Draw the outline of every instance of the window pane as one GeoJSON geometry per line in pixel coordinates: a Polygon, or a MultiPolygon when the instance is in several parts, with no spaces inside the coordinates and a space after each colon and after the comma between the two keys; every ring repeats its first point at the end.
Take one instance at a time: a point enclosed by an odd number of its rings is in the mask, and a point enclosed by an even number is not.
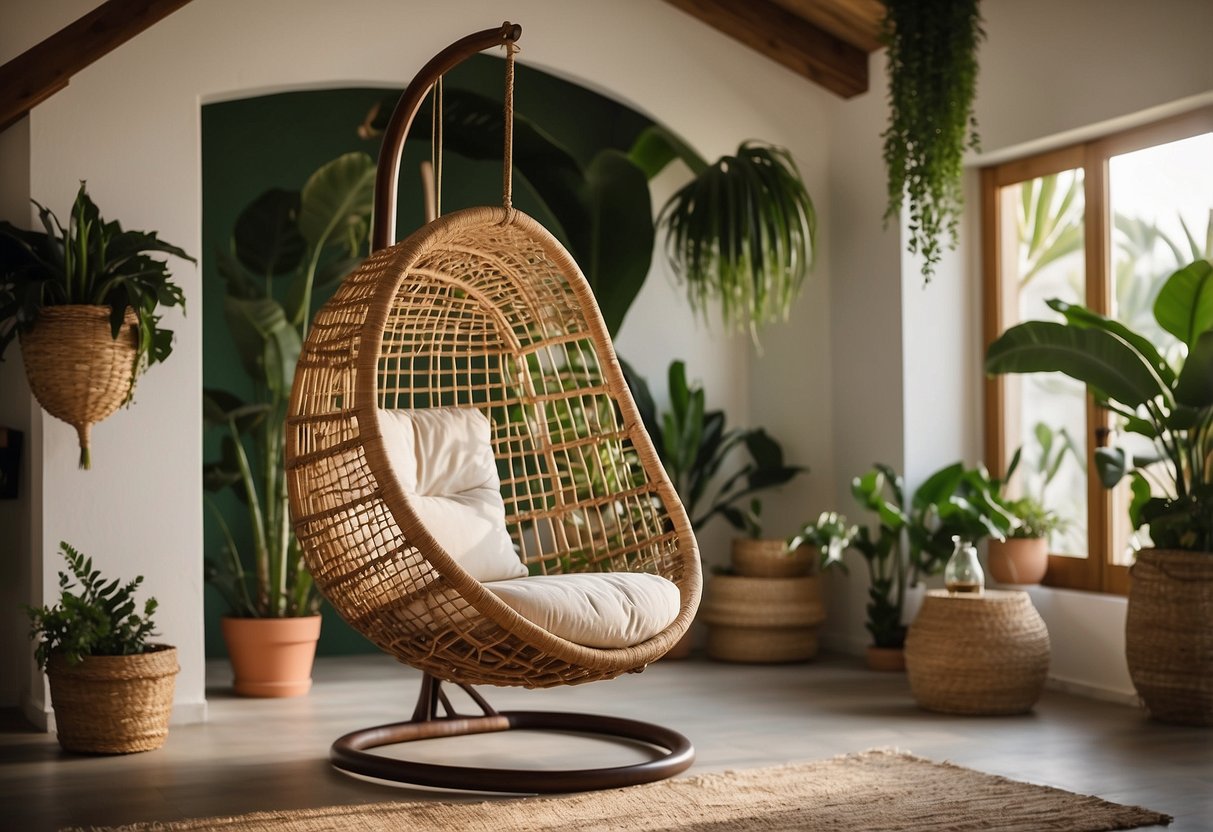
{"type": "MultiPolygon", "coordinates": [[[[1114,317],[1149,338],[1174,366],[1183,358],[1186,347],[1159,327],[1153,315],[1153,303],[1165,279],[1179,267],[1201,257],[1209,258],[1213,232],[1213,146],[1213,134],[1209,133],[1110,158],[1109,177],[1113,223],[1112,252],[1114,317]]],[[[1120,484],[1114,497],[1112,563],[1131,563],[1134,548],[1149,545],[1148,534],[1135,538],[1127,517],[1128,482],[1120,484]]],[[[1115,441],[1138,453],[1149,453],[1153,448],[1145,438],[1119,431],[1115,441]]],[[[1160,484],[1155,484],[1154,493],[1164,494],[1160,484]]]]}
{"type": "MultiPolygon", "coordinates": [[[[1033,496],[1064,519],[1065,527],[1051,536],[1050,547],[1052,554],[1087,557],[1086,395],[1084,385],[1058,373],[1006,376],[1008,409],[1008,441],[1010,449],[1023,447],[1018,479],[1012,486],[1017,495],[1033,496]]],[[[1014,251],[1003,251],[1003,274],[1014,302],[1007,305],[1017,317],[1007,325],[1026,320],[1061,320],[1061,316],[1046,305],[1048,299],[1058,298],[1071,303],[1085,303],[1084,206],[1082,170],[1068,170],[1002,189],[1003,217],[1015,226],[1003,228],[1003,245],[1014,242],[1014,251]]]]}

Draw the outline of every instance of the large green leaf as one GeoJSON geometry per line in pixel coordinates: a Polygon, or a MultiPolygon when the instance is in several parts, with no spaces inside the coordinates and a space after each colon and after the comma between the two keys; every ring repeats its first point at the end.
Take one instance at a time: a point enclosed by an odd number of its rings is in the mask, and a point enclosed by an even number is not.
{"type": "Polygon", "coordinates": [[[1173,273],[1164,284],[1155,302],[1154,313],[1157,320],[1164,329],[1191,347],[1201,335],[1213,328],[1213,263],[1202,259],[1193,262],[1173,273]]]}
{"type": "Polygon", "coordinates": [[[305,254],[307,244],[299,230],[299,216],[301,204],[301,192],[272,188],[260,195],[240,213],[233,228],[233,239],[235,254],[242,264],[258,275],[281,275],[292,271],[298,266],[305,254]]]}
{"type": "Polygon", "coordinates": [[[225,317],[245,370],[252,379],[264,385],[276,398],[285,396],[291,385],[301,346],[299,335],[289,322],[281,305],[271,298],[248,299],[236,298],[229,295],[224,300],[225,317]]]}
{"type": "Polygon", "coordinates": [[[593,291],[609,333],[616,335],[629,308],[642,287],[651,264],[655,235],[650,194],[644,173],[617,150],[605,150],[598,154],[587,169],[582,195],[591,219],[588,238],[575,239],[570,230],[570,240],[579,263],[593,291]]]}
{"type": "Polygon", "coordinates": [[[367,153],[353,152],[340,156],[318,169],[308,180],[302,189],[299,217],[299,231],[311,249],[316,250],[334,242],[344,242],[347,236],[345,232],[352,225],[369,223],[373,202],[375,163],[367,153]]]}
{"type": "Polygon", "coordinates": [[[664,126],[653,123],[639,134],[628,154],[631,161],[644,172],[647,178],[652,179],[668,164],[675,159],[683,161],[695,176],[707,169],[707,162],[680,137],[664,126]]]}
{"type": "Polygon", "coordinates": [[[244,433],[260,424],[265,415],[272,407],[269,403],[259,402],[247,403],[228,391],[212,388],[203,388],[203,410],[204,422],[210,426],[227,426],[234,421],[238,432],[244,433]]]}
{"type": "Polygon", "coordinates": [[[1101,329],[1124,340],[1141,354],[1158,375],[1163,384],[1169,387],[1175,383],[1174,372],[1152,343],[1146,338],[1130,329],[1120,322],[1098,314],[1080,305],[1068,303],[1059,299],[1049,299],[1047,305],[1064,316],[1069,324],[1082,328],[1090,328],[1101,329]]]}
{"type": "Polygon", "coordinates": [[[1083,328],[1052,322],[1030,321],[1009,328],[987,350],[985,369],[990,374],[1047,372],[1061,372],[1089,386],[1098,394],[1132,408],[1136,407],[1160,395],[1169,396],[1171,391],[1164,387],[1143,356],[1124,341],[1102,329],[1083,328]]]}
{"type": "Polygon", "coordinates": [[[1178,404],[1198,409],[1213,405],[1213,331],[1207,331],[1197,337],[1191,347],[1175,387],[1175,399],[1178,404]]]}

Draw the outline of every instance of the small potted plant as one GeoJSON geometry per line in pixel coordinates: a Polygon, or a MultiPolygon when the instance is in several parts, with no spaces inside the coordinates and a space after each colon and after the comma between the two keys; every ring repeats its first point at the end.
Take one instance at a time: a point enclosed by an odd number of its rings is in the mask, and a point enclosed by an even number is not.
{"type": "Polygon", "coordinates": [[[1064,520],[1056,513],[1047,509],[1034,497],[1027,496],[1018,499],[1002,502],[1005,509],[1019,521],[1009,530],[1005,540],[991,538],[987,545],[987,563],[992,578],[999,583],[1017,585],[1039,584],[1044,577],[1048,567],[1049,535],[1065,527],[1064,520]]]}
{"type": "Polygon", "coordinates": [[[147,642],[155,634],[152,616],[158,605],[154,598],[146,599],[140,615],[134,597],[143,580],[142,575],[124,584],[118,580],[106,581],[88,558],[63,541],[60,546],[72,576],[59,573],[60,600],[57,605],[26,609],[32,622],[31,637],[39,641],[34,655],[49,679],[58,739],[65,750],[89,753],[127,753],[159,749],[167,736],[176,676],[179,670],[176,647],[147,642]]]}
{"type": "Polygon", "coordinates": [[[33,395],[48,413],[76,427],[80,445],[80,467],[90,467],[89,437],[91,425],[108,417],[120,406],[130,402],[138,375],[152,364],[166,360],[172,350],[172,332],[159,326],[158,306],[185,305],[182,290],[172,282],[166,261],[154,259],[149,253],[164,253],[195,262],[184,250],[158,239],[155,232],[125,231],[117,221],[104,221],[82,181],[66,229],[51,210],[35,202],[45,231],[26,231],[0,221],[0,356],[15,337],[20,339],[26,372],[33,395]]]}

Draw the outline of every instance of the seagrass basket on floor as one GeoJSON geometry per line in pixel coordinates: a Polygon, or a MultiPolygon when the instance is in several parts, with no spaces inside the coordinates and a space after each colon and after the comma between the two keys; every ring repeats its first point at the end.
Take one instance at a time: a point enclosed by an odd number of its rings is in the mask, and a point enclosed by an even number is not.
{"type": "Polygon", "coordinates": [[[784,539],[752,538],[733,538],[731,552],[731,561],[734,573],[747,577],[767,577],[772,578],[805,576],[810,573],[817,555],[817,548],[803,545],[794,550],[789,550],[784,539]]]}
{"type": "Polygon", "coordinates": [[[951,594],[943,590],[930,591],[908,632],[905,644],[906,669],[913,696],[922,708],[943,713],[983,715],[1013,714],[1028,712],[1040,697],[1046,679],[1050,656],[1050,643],[1047,629],[1026,593],[988,590],[981,594],[951,594]]]}
{"type": "Polygon", "coordinates": [[[138,341],[137,318],[131,309],[127,309],[122,329],[117,338],[113,338],[108,305],[73,305],[44,306],[32,329],[19,335],[27,377],[33,395],[49,414],[73,426],[77,430],[81,452],[81,467],[89,467],[90,426],[113,414],[133,392],[138,341]]]}
{"type": "Polygon", "coordinates": [[[78,664],[70,665],[61,654],[52,654],[47,668],[58,739],[63,749],[83,753],[122,754],[152,750],[163,746],[167,736],[178,666],[177,648],[165,645],[150,645],[146,653],[123,656],[87,656],[78,664]]]}
{"type": "Polygon", "coordinates": [[[717,575],[709,581],[700,615],[708,627],[707,652],[711,658],[723,661],[754,663],[778,663],[806,661],[815,657],[818,651],[818,627],[825,619],[818,575],[776,578],[717,575]]]}
{"type": "Polygon", "coordinates": [[[1126,657],[1131,678],[1150,716],[1161,721],[1189,725],[1213,726],[1213,553],[1146,549],[1137,553],[1137,559],[1131,570],[1131,584],[1126,621],[1126,657]]]}

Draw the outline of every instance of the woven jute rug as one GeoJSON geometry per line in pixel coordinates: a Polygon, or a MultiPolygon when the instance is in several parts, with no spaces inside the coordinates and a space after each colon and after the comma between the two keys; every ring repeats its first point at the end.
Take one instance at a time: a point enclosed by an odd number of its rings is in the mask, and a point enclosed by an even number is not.
{"type": "Polygon", "coordinates": [[[1092,832],[1170,823],[1170,816],[1138,807],[1118,805],[1097,798],[1019,782],[894,751],[876,750],[818,762],[702,775],[617,790],[550,798],[505,799],[483,802],[395,802],[104,828],[104,832],[211,830],[222,832],[489,832],[604,832],[608,830],[690,830],[697,832],[792,830],[865,830],[869,832],[955,832],[966,830],[1032,832],[1092,832]]]}

